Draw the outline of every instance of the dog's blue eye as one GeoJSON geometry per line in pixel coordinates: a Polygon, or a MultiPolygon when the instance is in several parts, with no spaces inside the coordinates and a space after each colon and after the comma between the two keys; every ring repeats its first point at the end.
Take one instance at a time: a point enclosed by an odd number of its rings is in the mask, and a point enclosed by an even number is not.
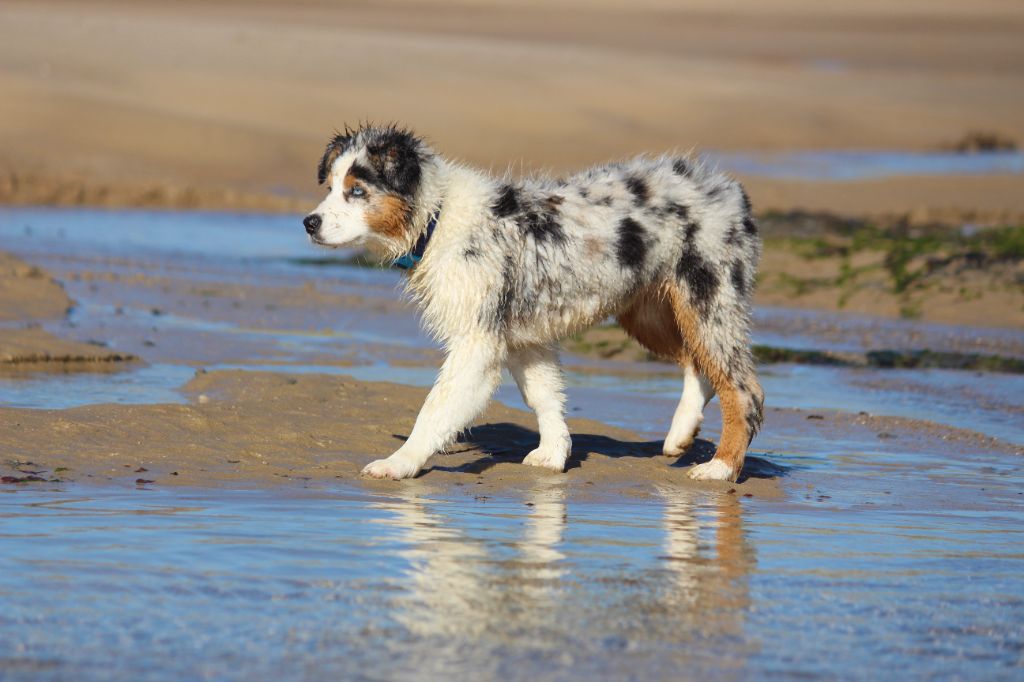
{"type": "Polygon", "coordinates": [[[365,196],[366,192],[361,186],[355,185],[350,190],[350,196],[355,197],[361,197],[365,196]]]}

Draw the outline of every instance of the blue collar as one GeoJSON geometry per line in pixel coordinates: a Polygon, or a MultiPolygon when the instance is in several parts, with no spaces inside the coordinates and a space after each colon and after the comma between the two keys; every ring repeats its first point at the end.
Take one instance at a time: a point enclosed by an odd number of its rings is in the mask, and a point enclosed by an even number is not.
{"type": "Polygon", "coordinates": [[[394,260],[392,266],[405,270],[410,270],[422,259],[427,245],[435,230],[441,209],[439,207],[429,218],[425,231],[419,238],[411,251],[394,260]]]}

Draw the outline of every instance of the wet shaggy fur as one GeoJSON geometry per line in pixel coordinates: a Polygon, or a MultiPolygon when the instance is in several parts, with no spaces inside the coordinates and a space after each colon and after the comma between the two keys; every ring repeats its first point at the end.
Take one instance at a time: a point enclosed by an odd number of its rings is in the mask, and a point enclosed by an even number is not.
{"type": "Polygon", "coordinates": [[[556,351],[559,340],[613,316],[646,348],[679,364],[685,376],[683,394],[664,445],[665,454],[680,455],[695,439],[706,403],[717,393],[722,408],[723,430],[715,458],[690,470],[693,478],[737,480],[747,447],[762,424],[763,397],[750,352],[749,330],[750,304],[761,243],[748,198],[738,182],[681,157],[640,158],[595,167],[562,179],[501,180],[444,159],[413,134],[399,128],[366,126],[337,135],[330,141],[319,165],[318,179],[327,186],[328,196],[305,221],[312,241],[323,246],[364,246],[386,261],[410,251],[436,214],[436,227],[418,265],[409,272],[404,285],[422,310],[424,324],[446,347],[447,359],[407,442],[391,457],[371,463],[363,472],[374,477],[399,478],[417,475],[431,455],[447,446],[483,409],[507,365],[538,419],[541,443],[523,462],[562,472],[572,444],[563,416],[564,392],[556,351]]]}

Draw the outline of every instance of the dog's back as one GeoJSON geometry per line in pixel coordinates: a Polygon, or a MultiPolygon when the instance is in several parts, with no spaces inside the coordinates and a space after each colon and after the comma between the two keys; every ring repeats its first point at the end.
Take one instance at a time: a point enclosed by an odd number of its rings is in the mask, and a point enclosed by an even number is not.
{"type": "Polygon", "coordinates": [[[510,338],[533,342],[557,339],[630,308],[638,297],[647,296],[671,282],[677,282],[700,317],[733,316],[739,309],[745,317],[761,245],[742,186],[724,175],[711,173],[686,160],[667,157],[653,160],[644,158],[595,168],[561,181],[538,180],[500,186],[489,206],[490,220],[480,221],[488,227],[466,235],[465,258],[500,272],[500,281],[479,313],[485,326],[510,338]]]}

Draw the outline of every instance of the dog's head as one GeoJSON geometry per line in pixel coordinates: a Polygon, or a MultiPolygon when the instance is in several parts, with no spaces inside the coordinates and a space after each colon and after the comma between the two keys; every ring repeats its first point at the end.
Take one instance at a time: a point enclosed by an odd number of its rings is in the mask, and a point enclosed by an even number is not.
{"type": "Polygon", "coordinates": [[[426,161],[431,153],[423,142],[408,131],[394,127],[365,126],[335,135],[328,144],[319,164],[318,182],[327,186],[328,195],[303,222],[312,242],[329,247],[367,247],[379,253],[402,253],[409,245],[415,205],[426,161]]]}

